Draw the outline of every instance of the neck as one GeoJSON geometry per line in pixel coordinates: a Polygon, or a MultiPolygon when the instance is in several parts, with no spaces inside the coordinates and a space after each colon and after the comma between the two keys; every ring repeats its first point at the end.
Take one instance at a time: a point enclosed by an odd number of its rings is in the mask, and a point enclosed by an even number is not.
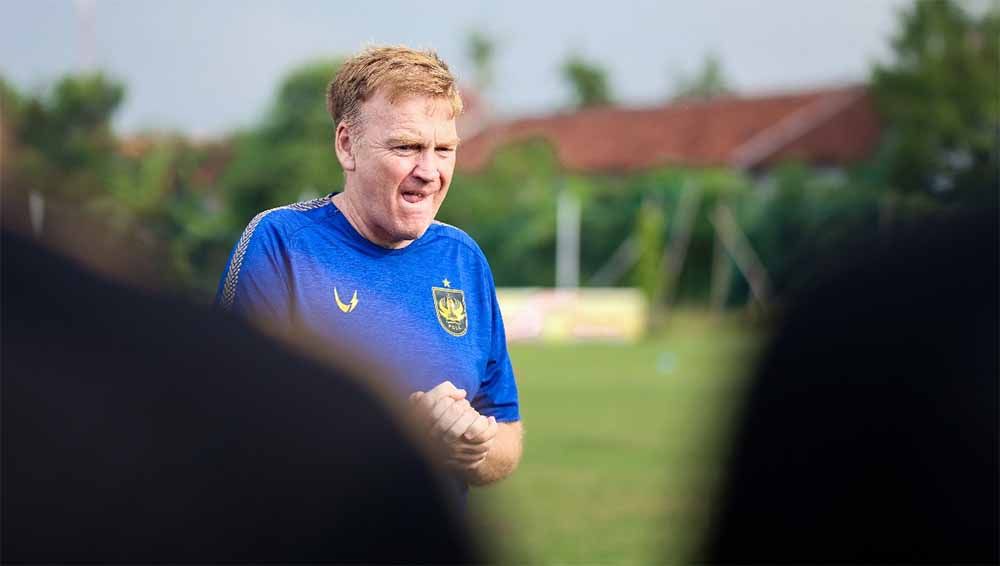
{"type": "Polygon", "coordinates": [[[344,191],[335,195],[331,199],[332,204],[337,207],[351,225],[363,238],[380,247],[388,249],[401,249],[409,245],[414,240],[393,241],[389,238],[380,234],[379,230],[365,222],[364,217],[360,212],[360,208],[355,204],[351,197],[352,192],[346,187],[344,191]]]}

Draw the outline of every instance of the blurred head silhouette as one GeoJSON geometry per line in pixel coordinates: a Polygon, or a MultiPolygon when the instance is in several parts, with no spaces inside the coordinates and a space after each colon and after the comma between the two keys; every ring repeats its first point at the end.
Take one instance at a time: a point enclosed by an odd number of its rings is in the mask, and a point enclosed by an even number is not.
{"type": "Polygon", "coordinates": [[[867,242],[836,259],[839,264],[793,305],[760,364],[734,438],[732,457],[703,559],[712,562],[768,563],[787,562],[867,563],[960,562],[995,563],[998,559],[998,394],[997,209],[971,213],[955,213],[897,231],[889,245],[867,242]]]}
{"type": "MultiPolygon", "coordinates": [[[[2,247],[3,507],[3,559],[18,562],[462,562],[480,561],[451,493],[382,397],[357,377],[370,369],[340,358],[333,366],[280,345],[233,318],[108,280],[41,246],[26,232],[22,203],[5,199],[2,247]]],[[[49,221],[70,234],[72,214],[49,221]]],[[[79,239],[96,237],[91,231],[78,231],[79,239]]]]}

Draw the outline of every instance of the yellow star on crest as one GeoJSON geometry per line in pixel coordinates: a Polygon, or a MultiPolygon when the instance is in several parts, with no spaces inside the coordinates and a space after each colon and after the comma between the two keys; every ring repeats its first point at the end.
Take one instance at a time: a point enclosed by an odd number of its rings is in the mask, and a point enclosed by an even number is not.
{"type": "Polygon", "coordinates": [[[446,277],[442,282],[445,288],[450,288],[451,285],[449,280],[446,277]]]}

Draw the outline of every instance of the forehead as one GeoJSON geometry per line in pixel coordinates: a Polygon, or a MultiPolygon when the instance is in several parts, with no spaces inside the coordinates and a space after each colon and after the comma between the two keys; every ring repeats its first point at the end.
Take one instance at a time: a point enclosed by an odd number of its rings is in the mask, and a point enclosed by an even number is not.
{"type": "Polygon", "coordinates": [[[455,118],[451,103],[444,98],[415,95],[401,96],[391,103],[387,96],[380,92],[375,96],[363,103],[361,109],[364,115],[365,130],[376,129],[385,133],[402,133],[446,135],[455,135],[455,118]]]}

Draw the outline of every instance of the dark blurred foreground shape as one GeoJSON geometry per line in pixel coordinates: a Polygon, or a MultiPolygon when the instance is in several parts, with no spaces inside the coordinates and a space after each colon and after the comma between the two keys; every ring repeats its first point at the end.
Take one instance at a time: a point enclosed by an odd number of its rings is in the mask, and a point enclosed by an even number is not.
{"type": "Polygon", "coordinates": [[[998,210],[991,209],[928,222],[895,233],[891,243],[872,242],[839,259],[844,262],[791,309],[758,370],[733,442],[733,457],[704,557],[708,562],[769,563],[998,563],[998,428],[998,210]]]}
{"type": "Polygon", "coordinates": [[[481,561],[446,489],[399,423],[372,392],[355,380],[294,354],[235,320],[109,282],[5,229],[2,242],[3,513],[2,560],[14,562],[302,562],[429,563],[481,561]]]}

